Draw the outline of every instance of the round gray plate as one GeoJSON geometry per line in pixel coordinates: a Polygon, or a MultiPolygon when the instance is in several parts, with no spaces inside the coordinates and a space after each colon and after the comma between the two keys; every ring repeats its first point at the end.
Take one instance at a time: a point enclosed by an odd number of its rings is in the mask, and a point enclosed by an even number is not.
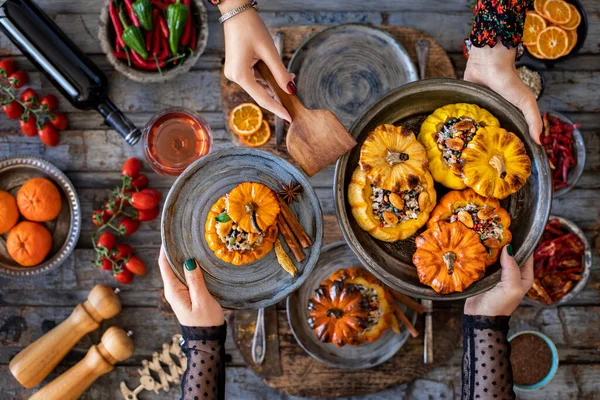
{"type": "Polygon", "coordinates": [[[353,24],[344,24],[325,29],[313,35],[301,46],[297,49],[289,63],[288,70],[297,75],[298,95],[307,108],[331,110],[347,128],[365,111],[380,98],[392,90],[408,82],[416,81],[418,77],[415,66],[403,46],[386,32],[367,25],[353,24]]]}
{"type": "MultiPolygon", "coordinates": [[[[287,308],[288,320],[294,336],[301,347],[311,356],[324,364],[341,369],[361,369],[374,367],[388,360],[403,346],[409,336],[409,332],[401,326],[402,332],[398,335],[390,329],[381,336],[379,340],[371,343],[367,342],[359,346],[345,346],[340,348],[330,343],[324,343],[319,340],[307,323],[308,315],[307,306],[315,291],[324,280],[328,279],[333,272],[343,268],[362,266],[359,260],[345,242],[338,242],[325,246],[322,250],[320,259],[315,269],[300,289],[290,296],[287,300],[287,308]]],[[[402,304],[398,304],[414,325],[417,318],[416,312],[402,304]]]]}
{"type": "MultiPolygon", "coordinates": [[[[352,216],[350,206],[347,201],[347,190],[352,174],[358,163],[362,144],[369,133],[380,124],[404,125],[417,134],[424,119],[437,108],[449,104],[465,102],[480,105],[498,118],[502,127],[516,134],[523,142],[532,163],[532,173],[526,184],[516,193],[501,201],[501,205],[509,212],[512,222],[510,229],[513,235],[512,242],[517,262],[522,265],[533,252],[544,230],[551,206],[551,185],[549,165],[544,150],[529,137],[527,124],[521,112],[497,94],[486,88],[464,81],[448,79],[431,79],[406,85],[394,91],[383,98],[362,115],[352,127],[351,132],[358,142],[357,146],[338,160],[335,174],[334,191],[336,210],[342,232],[350,246],[368,269],[380,279],[394,289],[416,297],[434,300],[449,300],[464,299],[485,291],[494,286],[500,279],[500,263],[488,267],[485,277],[474,283],[463,292],[441,295],[429,287],[420,283],[411,259],[415,249],[414,236],[407,240],[390,243],[378,241],[360,228],[352,216]]],[[[438,199],[449,190],[439,184],[435,184],[438,199]]]]}
{"type": "MultiPolygon", "coordinates": [[[[186,259],[195,258],[201,265],[208,289],[223,307],[236,309],[263,308],[277,303],[299,287],[310,273],[319,257],[323,234],[323,219],[319,202],[306,176],[288,162],[268,152],[246,148],[234,148],[214,152],[195,162],[180,175],[172,187],[166,199],[162,215],[161,234],[167,257],[178,278],[185,283],[183,264],[186,259]],[[255,262],[241,266],[232,265],[217,258],[207,244],[205,238],[205,226],[207,214],[214,203],[240,183],[248,181],[262,183],[277,191],[283,183],[287,184],[291,179],[304,187],[299,200],[290,206],[307,233],[313,240],[313,245],[304,250],[306,257],[302,263],[294,262],[298,269],[298,276],[294,279],[280,267],[273,251],[255,262]]],[[[280,235],[284,248],[290,253],[284,240],[280,235]]]]}
{"type": "Polygon", "coordinates": [[[54,165],[39,158],[27,156],[18,156],[0,159],[0,189],[8,192],[15,196],[22,185],[28,180],[34,177],[42,177],[50,180],[58,187],[62,200],[62,208],[58,217],[51,221],[43,223],[52,235],[52,247],[45,261],[36,267],[23,267],[16,263],[8,254],[6,247],[6,240],[8,233],[0,236],[0,276],[16,278],[32,277],[46,273],[58,266],[71,254],[78,240],[81,224],[81,213],[79,201],[74,187],[68,178],[54,165]]]}

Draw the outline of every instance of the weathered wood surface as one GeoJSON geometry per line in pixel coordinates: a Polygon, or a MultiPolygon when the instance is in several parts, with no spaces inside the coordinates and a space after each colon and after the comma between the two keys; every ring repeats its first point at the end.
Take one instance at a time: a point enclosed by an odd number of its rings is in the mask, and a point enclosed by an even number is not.
{"type": "MultiPolygon", "coordinates": [[[[109,76],[111,97],[139,126],[143,126],[153,113],[168,106],[182,105],[202,113],[214,130],[216,149],[232,146],[224,121],[220,99],[220,70],[223,59],[223,35],[214,9],[210,9],[210,34],[208,47],[191,72],[163,85],[145,86],[128,81],[111,69],[101,52],[96,37],[100,3],[89,0],[36,0],[39,4],[109,76]]],[[[16,281],[0,279],[0,399],[26,399],[32,392],[21,388],[8,372],[8,362],[18,351],[67,316],[74,305],[84,300],[95,283],[116,284],[105,272],[94,270],[90,264],[93,255],[89,242],[90,224],[85,223],[78,248],[63,266],[42,278],[16,281]]],[[[587,41],[580,55],[545,72],[548,87],[540,102],[541,108],[554,108],[581,124],[587,148],[587,161],[584,175],[575,189],[553,203],[552,213],[572,219],[585,229],[590,241],[600,248],[600,106],[598,94],[600,85],[600,1],[583,0],[590,26],[587,41]]],[[[436,1],[382,0],[367,3],[363,0],[326,1],[318,0],[262,0],[260,4],[263,16],[269,27],[360,22],[382,25],[402,25],[420,29],[430,34],[449,52],[457,76],[462,77],[465,61],[460,51],[461,40],[466,34],[471,16],[464,0],[436,1]]],[[[120,164],[129,156],[142,156],[141,148],[125,146],[120,136],[106,127],[98,114],[77,111],[63,101],[61,107],[69,114],[70,128],[62,136],[61,145],[53,149],[46,148],[34,139],[19,134],[17,123],[0,116],[0,157],[18,154],[39,155],[64,169],[79,191],[85,221],[89,221],[92,210],[100,205],[117,181],[120,164]]],[[[532,328],[549,335],[558,345],[561,362],[557,375],[544,390],[520,396],[524,399],[600,399],[600,334],[597,328],[600,316],[600,258],[596,249],[592,277],[586,289],[568,306],[545,310],[522,307],[516,312],[512,322],[513,330],[532,328]]],[[[137,280],[120,294],[125,310],[116,318],[104,323],[102,329],[85,337],[47,380],[52,379],[82,358],[90,344],[97,342],[107,326],[116,325],[134,330],[137,349],[133,357],[93,385],[83,398],[90,399],[119,399],[118,383],[122,380],[135,384],[140,362],[178,330],[175,317],[158,312],[161,282],[156,263],[160,238],[160,223],[154,222],[144,226],[131,240],[149,267],[149,276],[137,280]]],[[[459,342],[449,361],[410,383],[359,398],[364,399],[447,399],[460,397],[460,348],[459,342]]],[[[245,367],[230,337],[226,345],[228,356],[226,396],[232,399],[300,399],[271,389],[245,367]]],[[[331,189],[333,170],[332,166],[311,178],[322,204],[325,217],[327,243],[342,239],[334,215],[331,189]]],[[[16,55],[19,65],[31,73],[31,86],[45,93],[57,92],[18,52],[4,36],[0,36],[0,55],[16,55]]],[[[149,174],[152,184],[166,194],[174,179],[149,174]]],[[[175,389],[166,394],[144,394],[144,399],[179,399],[179,390],[175,389]]],[[[369,373],[354,378],[358,390],[369,387],[369,373]]],[[[461,303],[441,304],[441,312],[460,312],[461,303]]],[[[293,339],[288,333],[279,337],[286,349],[294,348],[293,339]]],[[[280,326],[288,327],[280,307],[280,326]]]]}

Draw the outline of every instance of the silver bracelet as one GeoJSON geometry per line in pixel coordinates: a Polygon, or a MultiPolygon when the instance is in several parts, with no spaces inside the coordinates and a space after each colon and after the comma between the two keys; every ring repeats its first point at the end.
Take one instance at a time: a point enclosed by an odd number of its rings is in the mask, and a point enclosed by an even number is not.
{"type": "Polygon", "coordinates": [[[256,0],[251,0],[250,3],[240,6],[229,11],[221,16],[218,20],[221,24],[222,24],[229,19],[243,12],[252,8],[254,8],[258,12],[258,8],[256,0]]]}

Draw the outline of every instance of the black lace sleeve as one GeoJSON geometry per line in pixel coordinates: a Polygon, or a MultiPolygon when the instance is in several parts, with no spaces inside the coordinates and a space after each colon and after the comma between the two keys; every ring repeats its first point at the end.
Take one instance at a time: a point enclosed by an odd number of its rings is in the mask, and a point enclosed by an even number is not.
{"type": "Polygon", "coordinates": [[[470,35],[470,40],[473,46],[478,47],[488,46],[493,47],[498,43],[502,43],[506,48],[513,48],[518,46],[521,42],[521,38],[523,34],[525,15],[528,8],[530,8],[533,2],[532,0],[478,0],[475,5],[473,10],[475,17],[471,34],[470,35]]]}
{"type": "Polygon", "coordinates": [[[463,315],[463,351],[462,374],[462,400],[490,399],[507,400],[515,400],[515,394],[513,390],[513,384],[512,369],[510,361],[510,345],[507,340],[507,335],[510,317],[502,316],[494,317],[463,315]]]}
{"type": "Polygon", "coordinates": [[[187,358],[187,368],[182,378],[182,400],[224,399],[225,391],[225,349],[224,345],[227,331],[227,327],[225,323],[223,325],[214,327],[191,327],[181,326],[184,341],[182,348],[187,358]]]}

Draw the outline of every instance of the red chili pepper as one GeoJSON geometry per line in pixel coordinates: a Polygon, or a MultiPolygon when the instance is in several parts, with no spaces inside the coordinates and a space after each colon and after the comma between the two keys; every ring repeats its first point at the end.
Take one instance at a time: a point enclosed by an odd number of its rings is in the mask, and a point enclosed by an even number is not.
{"type": "Polygon", "coordinates": [[[152,50],[153,46],[152,47],[153,41],[153,36],[154,36],[152,31],[146,31],[145,34],[145,40],[146,48],[149,52],[152,50]]]}
{"type": "Polygon", "coordinates": [[[158,9],[154,9],[153,12],[153,33],[152,31],[153,39],[153,45],[152,54],[158,56],[160,52],[160,45],[161,41],[160,36],[160,29],[158,25],[159,23],[159,19],[160,13],[158,9]]]}
{"type": "Polygon", "coordinates": [[[109,13],[115,30],[116,42],[116,50],[119,51],[126,46],[125,45],[122,39],[123,29],[117,13],[116,8],[112,0],[109,4],[109,13]]]}
{"type": "Polygon", "coordinates": [[[161,60],[165,60],[169,55],[169,48],[167,39],[164,35],[162,36],[161,37],[161,52],[159,58],[161,60]]]}
{"type": "Polygon", "coordinates": [[[115,51],[112,53],[114,57],[115,57],[119,59],[127,60],[127,56],[125,52],[126,51],[121,50],[119,51],[115,51]]]}
{"type": "Polygon", "coordinates": [[[124,0],[125,6],[126,6],[129,17],[134,25],[139,28],[141,26],[139,20],[134,11],[132,7],[132,3],[131,0],[124,0]]]}
{"type": "Polygon", "coordinates": [[[165,20],[164,17],[159,15],[159,22],[160,28],[162,32],[163,37],[168,38],[169,36],[169,30],[165,20]]]}
{"type": "Polygon", "coordinates": [[[183,0],[183,4],[187,7],[188,11],[188,17],[186,23],[180,43],[184,46],[188,46],[191,36],[191,26],[192,28],[191,15],[190,0],[183,0]]]}
{"type": "Polygon", "coordinates": [[[148,60],[144,60],[138,55],[134,52],[130,52],[132,53],[131,61],[132,59],[132,64],[136,67],[140,69],[155,71],[159,68],[157,67],[164,68],[165,64],[163,61],[159,60],[158,65],[155,60],[149,58],[148,60]]]}
{"type": "Polygon", "coordinates": [[[192,33],[191,34],[190,47],[192,51],[194,51],[196,50],[197,40],[197,30],[195,26],[195,25],[192,24],[192,28],[191,29],[192,33]]]}
{"type": "Polygon", "coordinates": [[[159,0],[152,0],[151,2],[153,6],[154,6],[161,10],[166,11],[168,7],[168,5],[159,0]]]}

